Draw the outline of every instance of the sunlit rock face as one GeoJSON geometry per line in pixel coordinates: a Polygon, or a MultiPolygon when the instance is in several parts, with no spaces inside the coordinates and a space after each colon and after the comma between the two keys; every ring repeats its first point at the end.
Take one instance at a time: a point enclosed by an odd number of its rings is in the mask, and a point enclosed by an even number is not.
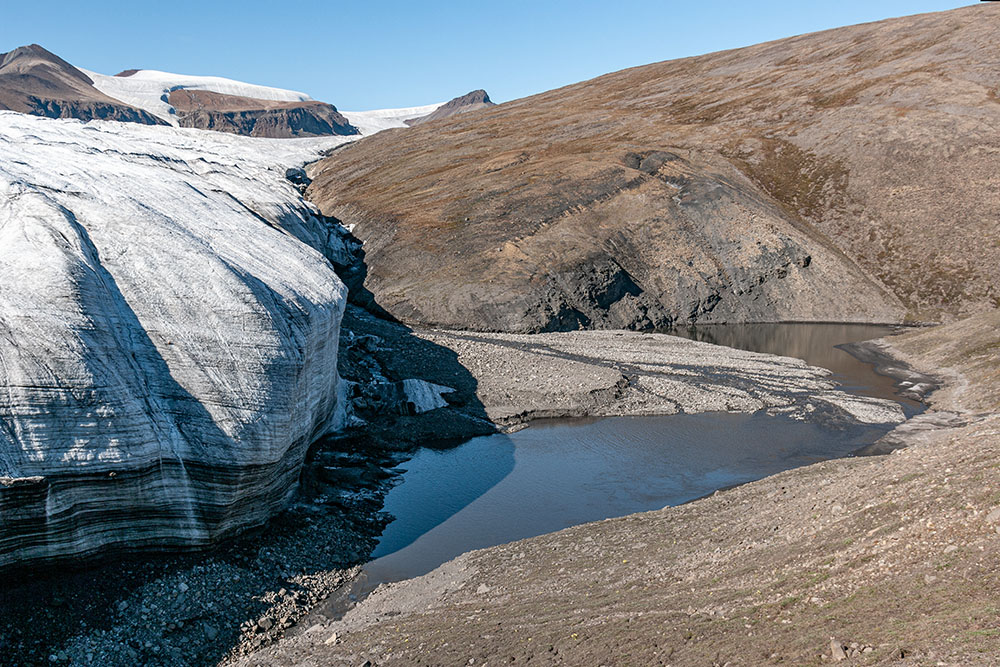
{"type": "Polygon", "coordinates": [[[265,521],[290,498],[309,443],[344,420],[337,365],[337,341],[346,293],[327,260],[301,240],[322,240],[328,233],[284,177],[284,164],[307,159],[321,143],[277,142],[170,128],[54,120],[0,111],[0,567],[95,554],[111,549],[197,548],[265,521]]]}

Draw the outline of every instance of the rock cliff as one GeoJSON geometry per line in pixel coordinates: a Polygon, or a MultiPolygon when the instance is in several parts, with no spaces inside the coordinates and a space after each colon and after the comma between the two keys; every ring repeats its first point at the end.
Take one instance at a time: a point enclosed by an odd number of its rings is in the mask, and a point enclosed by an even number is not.
{"type": "Polygon", "coordinates": [[[226,132],[248,136],[276,138],[305,137],[358,134],[358,130],[330,104],[315,101],[287,102],[261,100],[200,90],[179,89],[171,92],[168,97],[169,104],[175,108],[179,126],[226,132]]]}
{"type": "Polygon", "coordinates": [[[1000,76],[992,65],[1000,27],[1000,7],[987,3],[951,11],[860,25],[734,50],[629,69],[476,113],[370,137],[334,154],[312,169],[311,197],[325,213],[343,220],[366,245],[367,287],[381,307],[404,321],[455,327],[525,331],[587,327],[648,327],[681,321],[882,320],[945,318],[1000,304],[1000,245],[990,243],[1000,208],[993,157],[1000,148],[994,127],[1000,124],[1000,76]]]}
{"type": "Polygon", "coordinates": [[[327,260],[303,241],[322,246],[329,232],[275,165],[309,159],[324,143],[305,145],[127,124],[86,124],[0,112],[0,451],[0,567],[96,554],[108,549],[197,548],[265,521],[290,498],[308,445],[343,420],[342,387],[337,374],[337,339],[346,293],[327,260]]]}

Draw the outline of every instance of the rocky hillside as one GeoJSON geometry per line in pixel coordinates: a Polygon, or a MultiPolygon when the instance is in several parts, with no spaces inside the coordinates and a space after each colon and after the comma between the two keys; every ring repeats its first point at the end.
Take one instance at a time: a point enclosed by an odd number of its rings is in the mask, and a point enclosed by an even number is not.
{"type": "Polygon", "coordinates": [[[100,119],[152,124],[166,124],[146,111],[123,103],[102,93],[93,86],[93,80],[86,74],[37,44],[21,47],[0,55],[0,109],[54,118],[74,118],[82,120],[100,119]]]}
{"type": "Polygon", "coordinates": [[[407,120],[406,124],[410,126],[419,125],[424,123],[491,107],[496,106],[490,99],[485,90],[480,89],[453,99],[437,108],[429,114],[407,120]]]}
{"type": "Polygon", "coordinates": [[[1000,7],[984,5],[839,29],[726,52],[639,67],[503,105],[488,113],[459,116],[404,132],[386,132],[339,151],[312,169],[311,197],[326,213],[350,224],[365,246],[368,271],[364,285],[383,309],[405,321],[460,327],[524,331],[589,327],[648,327],[686,321],[879,320],[946,318],[1000,303],[1000,245],[992,241],[1000,208],[1000,180],[992,166],[1000,146],[1000,74],[992,65],[1000,32],[1000,7]]]}
{"type": "Polygon", "coordinates": [[[175,110],[179,126],[218,131],[257,137],[279,138],[358,134],[358,130],[330,104],[315,101],[287,102],[262,100],[201,90],[190,90],[180,89],[169,92],[168,102],[175,110]]]}

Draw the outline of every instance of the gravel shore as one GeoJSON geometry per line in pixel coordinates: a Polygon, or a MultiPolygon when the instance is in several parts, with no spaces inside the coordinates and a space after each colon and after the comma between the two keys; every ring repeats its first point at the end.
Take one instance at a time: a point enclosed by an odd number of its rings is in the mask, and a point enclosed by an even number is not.
{"type": "Polygon", "coordinates": [[[734,665],[811,664],[848,660],[862,664],[992,664],[1000,660],[996,601],[1000,595],[1000,505],[996,462],[1000,457],[1000,314],[995,311],[955,325],[904,335],[887,342],[895,355],[944,379],[945,387],[931,397],[933,410],[896,430],[909,446],[886,456],[840,459],[792,470],[682,506],[595,523],[463,555],[423,577],[381,587],[339,621],[323,625],[250,656],[241,665],[362,664],[484,664],[489,663],[734,665]]]}

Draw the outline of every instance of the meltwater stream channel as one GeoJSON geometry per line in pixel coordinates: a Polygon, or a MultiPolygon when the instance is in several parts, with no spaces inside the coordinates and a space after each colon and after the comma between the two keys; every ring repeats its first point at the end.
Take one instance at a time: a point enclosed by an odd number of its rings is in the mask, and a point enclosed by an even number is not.
{"type": "MultiPolygon", "coordinates": [[[[705,413],[689,415],[538,421],[522,431],[474,438],[448,450],[421,449],[406,463],[402,481],[387,494],[384,510],[396,517],[385,529],[361,580],[338,602],[331,600],[324,615],[337,615],[379,584],[422,575],[463,552],[547,533],[577,524],[680,504],[724,488],[825,459],[842,457],[880,438],[890,427],[860,424],[831,426],[764,414],[705,413]]],[[[908,417],[920,410],[919,404],[897,397],[894,382],[836,346],[885,336],[895,330],[888,326],[825,324],[762,324],[733,326],[709,326],[670,333],[737,348],[796,357],[833,371],[835,380],[851,392],[898,400],[908,417]]]]}

